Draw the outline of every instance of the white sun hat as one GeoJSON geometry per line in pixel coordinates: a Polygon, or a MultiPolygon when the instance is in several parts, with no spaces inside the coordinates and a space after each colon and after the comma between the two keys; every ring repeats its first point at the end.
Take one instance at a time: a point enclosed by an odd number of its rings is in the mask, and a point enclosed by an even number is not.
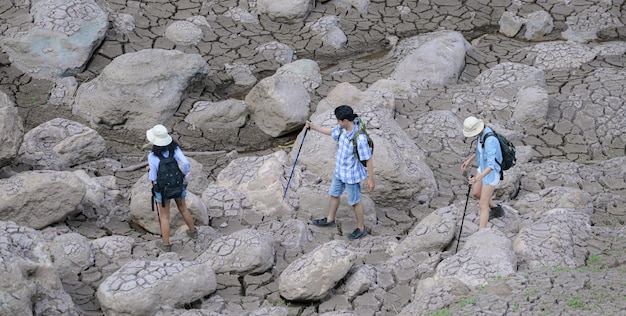
{"type": "Polygon", "coordinates": [[[484,122],[476,117],[471,116],[467,118],[466,118],[463,125],[463,135],[466,137],[472,137],[477,135],[483,130],[484,126],[484,122]]]}
{"type": "Polygon", "coordinates": [[[169,145],[172,141],[172,137],[169,135],[166,127],[162,125],[158,124],[151,129],[147,130],[146,134],[147,138],[153,145],[158,146],[165,146],[169,145]]]}

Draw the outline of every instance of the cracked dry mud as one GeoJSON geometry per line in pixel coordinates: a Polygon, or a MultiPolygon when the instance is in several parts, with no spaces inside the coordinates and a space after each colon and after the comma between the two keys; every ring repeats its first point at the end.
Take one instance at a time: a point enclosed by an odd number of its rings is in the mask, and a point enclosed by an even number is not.
{"type": "MultiPolygon", "coordinates": [[[[188,150],[218,150],[222,148],[194,148],[192,138],[202,136],[188,130],[182,119],[196,100],[241,97],[246,91],[234,86],[223,65],[239,61],[256,66],[258,78],[271,74],[277,67],[254,52],[258,44],[280,39],[291,44],[299,58],[311,58],[321,64],[323,81],[310,102],[313,108],[337,83],[348,82],[362,89],[390,75],[396,62],[389,54],[388,34],[403,38],[444,28],[460,31],[475,47],[466,57],[466,65],[459,84],[469,83],[497,64],[511,62],[543,67],[547,91],[550,96],[549,124],[528,130],[521,142],[533,148],[533,159],[549,176],[538,175],[521,185],[521,194],[535,192],[553,185],[570,185],[594,194],[594,214],[588,249],[591,253],[581,268],[537,268],[505,278],[498,278],[470,293],[447,308],[432,315],[626,315],[626,239],[607,226],[623,226],[626,219],[624,208],[626,180],[613,178],[624,166],[603,165],[606,175],[588,182],[590,172],[584,168],[573,170],[555,162],[574,162],[593,167],[609,159],[626,155],[624,130],[626,115],[624,32],[611,37],[618,53],[606,53],[610,46],[594,49],[595,44],[569,46],[560,42],[556,31],[539,43],[497,34],[497,22],[502,11],[472,1],[455,4],[438,3],[416,10],[415,1],[372,1],[366,15],[327,3],[317,5],[310,17],[311,21],[332,14],[340,16],[346,28],[351,29],[358,39],[349,41],[347,49],[337,51],[330,49],[304,31],[304,23],[290,25],[275,23],[261,16],[259,25],[235,23],[229,16],[245,17],[242,12],[234,9],[239,1],[187,1],[167,2],[105,1],[113,13],[125,12],[136,17],[136,29],[123,33],[110,32],[89,62],[85,71],[76,76],[79,83],[92,80],[114,57],[147,48],[177,49],[204,56],[212,69],[217,69],[213,79],[214,90],[186,99],[173,119],[175,135],[189,144],[188,150]],[[160,36],[171,22],[195,15],[208,15],[214,34],[203,39],[195,46],[178,46],[160,36]],[[471,19],[468,7],[479,7],[471,19]],[[411,11],[400,20],[399,14],[411,11]],[[554,174],[566,175],[554,180],[554,174]]],[[[217,275],[219,299],[204,301],[202,306],[237,314],[257,306],[264,300],[287,307],[292,314],[307,315],[348,308],[366,315],[395,315],[412,299],[414,282],[389,273],[378,273],[379,282],[391,289],[385,293],[368,293],[350,301],[340,297],[311,304],[286,303],[278,296],[277,273],[243,276],[217,275]]],[[[466,185],[445,166],[452,163],[439,155],[443,145],[432,141],[439,121],[421,126],[415,124],[416,119],[430,112],[471,104],[459,113],[474,113],[487,103],[480,93],[466,95],[466,89],[480,91],[481,87],[451,86],[424,90],[417,100],[396,100],[396,119],[409,134],[414,133],[435,174],[440,191],[429,207],[433,210],[465,199],[466,185]]],[[[84,123],[65,106],[53,106],[48,103],[53,82],[33,78],[12,66],[6,53],[0,53],[0,89],[16,102],[27,131],[54,118],[61,117],[84,123]]],[[[107,157],[131,166],[145,160],[146,150],[122,130],[97,129],[107,142],[107,157]]],[[[64,222],[72,230],[93,239],[111,234],[131,236],[146,242],[156,237],[124,222],[103,229],[77,219],[64,222]]],[[[386,210],[372,230],[376,235],[400,239],[416,224],[416,219],[402,212],[386,210]]],[[[78,283],[65,285],[76,304],[90,315],[101,315],[93,290],[78,283]]],[[[10,26],[23,24],[15,18],[28,9],[18,1],[0,0],[0,33],[10,26]]],[[[231,159],[219,155],[196,157],[213,180],[231,159]]],[[[129,188],[144,172],[113,173],[109,168],[90,171],[119,177],[121,186],[129,188]]],[[[243,155],[260,156],[282,148],[276,147],[293,139],[293,135],[274,140],[262,150],[255,150],[243,155]]],[[[283,250],[278,253],[277,272],[301,254],[283,250]]],[[[384,251],[374,249],[363,258],[365,262],[381,262],[385,257],[384,251]]],[[[86,282],[98,280],[99,271],[88,271],[81,276],[86,282]]],[[[550,5],[553,15],[562,15],[562,3],[553,1],[550,5]]],[[[504,122],[510,120],[512,114],[502,111],[492,119],[504,122]]],[[[466,220],[476,222],[476,207],[472,203],[466,220]]],[[[542,8],[538,3],[524,3],[527,13],[542,8]]],[[[319,232],[320,243],[332,239],[334,235],[319,232]]],[[[612,3],[624,17],[623,0],[612,3]]],[[[240,227],[215,227],[226,234],[240,227]]],[[[262,219],[248,218],[248,222],[263,226],[262,219]]],[[[500,7],[515,6],[510,1],[503,1],[500,7]]],[[[565,20],[555,22],[562,32],[565,20]]],[[[442,289],[442,295],[455,289],[442,289]]],[[[524,171],[532,175],[535,171],[530,168],[524,171]]]]}

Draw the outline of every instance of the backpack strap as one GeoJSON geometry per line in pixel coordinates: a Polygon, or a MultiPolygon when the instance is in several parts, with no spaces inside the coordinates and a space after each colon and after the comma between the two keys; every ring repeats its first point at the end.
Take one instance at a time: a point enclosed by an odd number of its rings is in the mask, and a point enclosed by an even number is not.
{"type": "Polygon", "coordinates": [[[359,123],[361,122],[361,118],[358,118],[357,126],[357,130],[354,134],[352,139],[353,147],[353,152],[357,155],[357,159],[360,160],[359,156],[358,155],[358,147],[357,140],[358,136],[362,134],[366,135],[367,138],[368,136],[368,134],[366,130],[362,129],[360,124],[359,123]]]}

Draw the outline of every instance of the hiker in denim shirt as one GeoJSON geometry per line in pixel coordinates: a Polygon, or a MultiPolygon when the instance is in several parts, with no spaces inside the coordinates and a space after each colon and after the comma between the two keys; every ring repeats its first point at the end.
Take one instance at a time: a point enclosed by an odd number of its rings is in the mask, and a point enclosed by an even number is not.
{"type": "Polygon", "coordinates": [[[494,131],[483,122],[475,117],[469,117],[464,121],[463,134],[467,137],[472,137],[480,135],[476,146],[475,153],[464,162],[461,167],[465,172],[475,158],[478,164],[478,169],[476,175],[468,178],[469,185],[472,185],[472,197],[479,199],[480,217],[480,221],[479,228],[485,228],[490,219],[504,216],[504,211],[500,205],[496,205],[493,200],[493,195],[496,187],[500,180],[500,175],[501,167],[497,162],[503,159],[499,141],[496,137],[484,137],[494,131]]]}
{"type": "Polygon", "coordinates": [[[334,110],[338,125],[332,128],[316,126],[310,122],[306,122],[306,127],[332,137],[338,144],[335,167],[332,182],[329,190],[330,200],[329,213],[327,217],[313,221],[314,225],[325,227],[330,226],[336,226],[335,217],[340,201],[340,197],[344,190],[347,190],[348,203],[353,206],[358,226],[349,236],[351,240],[360,238],[367,235],[364,225],[364,213],[361,201],[361,181],[367,179],[368,191],[372,191],[375,186],[372,154],[367,141],[367,137],[363,134],[359,134],[357,138],[357,145],[358,157],[354,152],[352,138],[358,130],[358,116],[354,114],[352,108],[346,105],[341,105],[334,110]],[[361,164],[359,157],[366,162],[367,169],[361,164]]]}

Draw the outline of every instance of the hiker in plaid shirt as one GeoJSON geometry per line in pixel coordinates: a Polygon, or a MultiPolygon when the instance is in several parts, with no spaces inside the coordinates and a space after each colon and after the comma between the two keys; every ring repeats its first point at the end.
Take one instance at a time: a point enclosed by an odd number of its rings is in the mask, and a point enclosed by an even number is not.
{"type": "Polygon", "coordinates": [[[359,239],[367,234],[364,225],[364,213],[361,201],[361,181],[367,179],[368,191],[372,191],[375,186],[372,154],[365,135],[360,133],[357,138],[358,157],[354,152],[352,140],[358,129],[358,117],[350,106],[342,105],[335,109],[335,115],[337,119],[337,124],[334,128],[315,126],[310,122],[306,122],[306,127],[332,137],[338,144],[335,167],[332,182],[329,189],[330,201],[329,213],[327,217],[313,221],[314,225],[323,227],[336,226],[335,217],[340,201],[340,197],[344,190],[347,190],[348,203],[353,206],[358,226],[349,236],[350,240],[359,239]],[[366,162],[367,168],[361,164],[359,157],[366,162]]]}

